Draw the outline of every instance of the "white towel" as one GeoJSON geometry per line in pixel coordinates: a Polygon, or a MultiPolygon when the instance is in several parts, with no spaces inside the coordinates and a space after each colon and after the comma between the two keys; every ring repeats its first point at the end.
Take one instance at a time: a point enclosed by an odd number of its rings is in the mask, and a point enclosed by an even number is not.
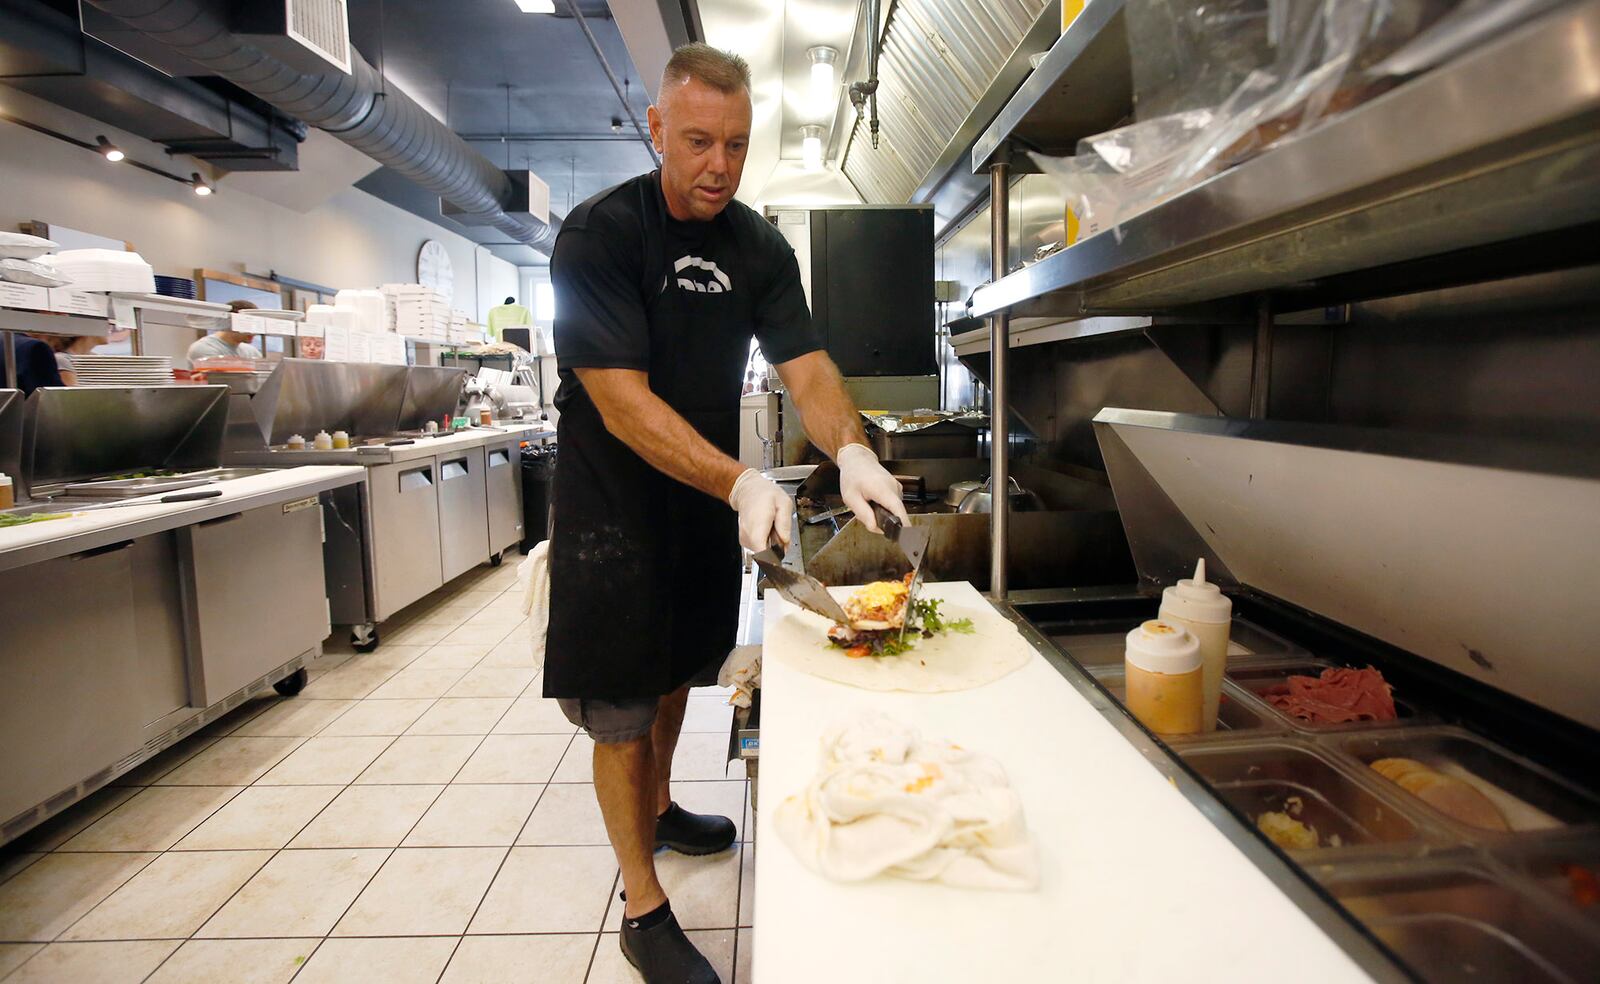
{"type": "Polygon", "coordinates": [[[806,866],[831,879],[848,882],[865,880],[881,874],[976,889],[1035,890],[1039,876],[1035,846],[1025,824],[1021,804],[997,761],[950,743],[924,740],[919,733],[883,715],[872,715],[826,733],[817,777],[801,792],[782,801],[775,815],[780,836],[806,866]]]}
{"type": "Polygon", "coordinates": [[[522,611],[529,619],[531,646],[536,665],[542,666],[545,653],[550,602],[549,547],[550,540],[546,539],[538,543],[519,567],[518,572],[524,588],[522,611]]]}
{"type": "Polygon", "coordinates": [[[751,706],[755,689],[759,688],[761,680],[762,650],[758,645],[734,647],[719,671],[717,681],[720,686],[735,688],[726,703],[736,707],[747,708],[751,706]]]}

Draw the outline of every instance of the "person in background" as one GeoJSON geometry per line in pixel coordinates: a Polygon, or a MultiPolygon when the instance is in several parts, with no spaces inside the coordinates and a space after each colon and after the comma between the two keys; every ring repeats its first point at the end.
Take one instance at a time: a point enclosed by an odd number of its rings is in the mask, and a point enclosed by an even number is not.
{"type": "Polygon", "coordinates": [[[73,357],[90,353],[95,347],[107,343],[103,336],[56,336],[52,335],[40,339],[53,350],[63,386],[77,386],[78,382],[73,365],[73,357]]]}
{"type": "Polygon", "coordinates": [[[756,387],[755,374],[754,370],[747,370],[743,386],[741,391],[741,395],[750,395],[756,391],[756,387]]]}
{"type": "MultiPolygon", "coordinates": [[[[192,365],[197,359],[212,358],[236,358],[259,360],[263,358],[262,352],[250,343],[253,336],[247,333],[224,330],[202,337],[191,345],[185,355],[192,365]]],[[[256,309],[258,305],[246,300],[235,300],[228,303],[232,313],[256,309]]]]}
{"type": "Polygon", "coordinates": [[[534,324],[533,316],[527,307],[516,303],[515,298],[508,296],[503,304],[491,308],[487,315],[487,328],[490,336],[497,340],[501,339],[501,330],[508,327],[529,326],[534,324]]]}
{"type": "MultiPolygon", "coordinates": [[[[49,386],[60,387],[63,383],[51,346],[34,338],[19,334],[11,335],[16,357],[16,376],[17,388],[25,395],[30,394],[36,389],[49,386]]],[[[0,385],[3,385],[11,357],[11,346],[4,345],[4,338],[0,336],[0,385]]]]}

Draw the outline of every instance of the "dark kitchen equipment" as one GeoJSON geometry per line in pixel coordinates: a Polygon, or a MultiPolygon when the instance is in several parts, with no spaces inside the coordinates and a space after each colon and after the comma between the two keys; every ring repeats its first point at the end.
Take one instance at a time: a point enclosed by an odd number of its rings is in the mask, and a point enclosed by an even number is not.
{"type": "Polygon", "coordinates": [[[523,527],[524,533],[521,550],[525,553],[548,537],[548,532],[557,449],[555,444],[540,446],[528,446],[521,450],[522,487],[523,491],[522,499],[524,519],[523,527]]]}
{"type": "Polygon", "coordinates": [[[767,550],[754,554],[756,564],[782,596],[797,605],[840,624],[848,624],[849,620],[840,605],[820,582],[810,576],[784,567],[781,554],[776,544],[767,550]]]}

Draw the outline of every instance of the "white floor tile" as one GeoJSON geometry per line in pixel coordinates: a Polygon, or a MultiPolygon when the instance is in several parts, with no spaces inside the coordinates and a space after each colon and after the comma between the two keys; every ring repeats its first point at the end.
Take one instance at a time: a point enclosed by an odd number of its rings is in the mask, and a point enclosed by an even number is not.
{"type": "Polygon", "coordinates": [[[493,734],[549,734],[572,735],[577,731],[576,726],[566,718],[555,699],[535,696],[524,696],[516,699],[510,709],[495,725],[493,734]]]}
{"type": "Polygon", "coordinates": [[[431,669],[409,668],[397,673],[369,695],[375,699],[442,697],[467,672],[462,669],[431,669]]]}
{"type": "Polygon", "coordinates": [[[242,737],[309,737],[318,733],[328,724],[351,707],[355,702],[349,699],[281,698],[232,733],[242,737]]]}
{"type": "Polygon", "coordinates": [[[261,785],[346,785],[354,780],[397,739],[380,736],[329,736],[308,739],[258,781],[261,785]]]}
{"type": "Polygon", "coordinates": [[[614,855],[609,847],[513,847],[471,924],[470,934],[541,933],[591,933],[599,930],[616,880],[617,869],[614,855]]]}
{"type": "Polygon", "coordinates": [[[194,787],[167,786],[146,788],[66,842],[61,849],[68,851],[161,851],[169,848],[198,826],[240,791],[240,787],[218,786],[194,787]]]}
{"type": "Polygon", "coordinates": [[[549,780],[570,739],[561,735],[488,735],[457,776],[455,781],[465,783],[543,783],[549,780]]]}
{"type": "Polygon", "coordinates": [[[729,762],[727,757],[728,747],[728,734],[681,734],[673,759],[672,779],[682,781],[736,779],[744,779],[744,767],[741,761],[729,762]]]}
{"type": "Polygon", "coordinates": [[[303,690],[301,696],[316,699],[358,699],[367,697],[394,674],[393,670],[375,667],[369,668],[345,665],[314,678],[303,690]]]}
{"type": "Polygon", "coordinates": [[[15,853],[8,851],[0,856],[0,884],[2,884],[32,864],[47,856],[44,852],[25,852],[15,853]]]}
{"type": "Polygon", "coordinates": [[[336,936],[459,934],[464,932],[505,856],[506,848],[401,848],[395,851],[332,932],[336,936]]]}
{"type": "Polygon", "coordinates": [[[552,783],[545,790],[517,841],[517,845],[546,846],[604,846],[609,844],[601,812],[592,784],[572,784],[552,783]]]}
{"type": "Polygon", "coordinates": [[[543,786],[506,784],[476,785],[457,784],[448,787],[403,842],[406,847],[510,846],[518,836],[543,791],[543,786]]]}
{"type": "Polygon", "coordinates": [[[725,740],[731,729],[734,708],[722,699],[711,697],[691,697],[687,702],[685,718],[682,729],[684,733],[719,733],[725,740]]]}
{"type": "Polygon", "coordinates": [[[491,649],[479,665],[487,667],[493,666],[537,668],[541,665],[540,660],[535,657],[531,644],[526,638],[520,638],[503,640],[491,649]]]}
{"type": "Polygon", "coordinates": [[[0,979],[2,979],[44,948],[43,944],[29,943],[0,943],[0,979]]]}
{"type": "Polygon", "coordinates": [[[487,644],[491,647],[499,643],[511,633],[513,627],[508,625],[479,625],[470,621],[450,631],[440,641],[448,643],[478,643],[487,644]]]}
{"type": "Polygon", "coordinates": [[[215,984],[225,981],[229,984],[286,984],[299,970],[319,944],[319,939],[290,939],[233,940],[191,940],[183,944],[148,980],[149,984],[215,984]]]}
{"type": "Polygon", "coordinates": [[[357,785],[410,784],[441,784],[451,782],[482,740],[480,736],[404,735],[396,739],[355,781],[357,785]]]}
{"type": "Polygon", "coordinates": [[[742,844],[741,855],[740,892],[738,914],[738,927],[753,927],[755,911],[755,869],[756,847],[753,843],[742,844]]]}
{"type": "Polygon", "coordinates": [[[433,624],[410,622],[392,630],[386,625],[380,627],[380,636],[384,644],[417,645],[430,646],[439,642],[454,629],[451,624],[433,624]]]}
{"type": "Polygon", "coordinates": [[[456,946],[457,940],[449,937],[417,938],[328,939],[320,945],[295,980],[297,984],[350,984],[354,982],[381,982],[385,984],[434,984],[456,946]]]}
{"type": "MultiPolygon", "coordinates": [[[[113,786],[145,786],[153,782],[214,744],[215,737],[197,733],[184,739],[111,781],[113,786]]],[[[257,701],[238,709],[237,714],[249,708],[249,713],[233,719],[232,727],[239,727],[265,708],[265,701],[257,701]]]]}
{"type": "Polygon", "coordinates": [[[381,700],[368,699],[359,701],[351,709],[327,726],[321,733],[323,737],[342,736],[396,736],[405,732],[435,701],[430,698],[381,700]]]}
{"type": "Polygon", "coordinates": [[[200,938],[261,938],[322,936],[327,934],[391,853],[387,850],[285,850],[275,855],[233,898],[194,935],[200,938]]]}
{"type": "Polygon", "coordinates": [[[462,698],[445,697],[440,699],[407,730],[410,735],[487,735],[512,706],[513,697],[484,697],[462,698]]]}
{"type": "Polygon", "coordinates": [[[429,645],[399,645],[385,644],[378,651],[353,655],[344,666],[357,670],[385,671],[392,673],[416,664],[416,661],[429,651],[429,645]]]}
{"type": "Polygon", "coordinates": [[[195,931],[272,857],[272,851],[222,851],[218,852],[168,852],[149,864],[61,936],[62,940],[183,939],[195,931]]]}
{"type": "Polygon", "coordinates": [[[176,845],[177,851],[272,849],[282,848],[340,793],[339,787],[325,785],[303,786],[270,786],[258,785],[242,791],[176,845]]]}
{"type": "Polygon", "coordinates": [[[46,852],[54,849],[139,792],[137,787],[113,787],[103,788],[35,827],[6,846],[7,851],[46,852]]]}
{"type": "Polygon", "coordinates": [[[179,941],[146,940],[127,942],[85,942],[52,944],[33,957],[6,980],[10,984],[136,984],[144,979],[179,945],[179,941]]]}
{"type": "Polygon", "coordinates": [[[553,778],[552,782],[592,783],[594,778],[593,769],[593,757],[594,741],[585,734],[580,732],[573,737],[571,744],[562,758],[553,778]]]}
{"type": "Polygon", "coordinates": [[[735,969],[733,979],[733,984],[750,984],[753,980],[754,944],[754,935],[752,929],[740,928],[737,934],[735,969]]]}
{"type": "Polygon", "coordinates": [[[514,982],[535,981],[541,984],[584,984],[596,940],[594,934],[569,935],[495,936],[469,936],[462,939],[439,984],[507,984],[514,982]]]}
{"type": "Polygon", "coordinates": [[[394,847],[399,844],[444,788],[440,785],[357,786],[344,789],[290,844],[290,848],[337,848],[394,847]]]}
{"type": "Polygon", "coordinates": [[[458,644],[440,643],[429,648],[426,653],[411,664],[414,669],[469,669],[479,664],[492,647],[485,644],[458,644]]]}
{"type": "Polygon", "coordinates": [[[156,780],[154,785],[172,785],[247,786],[260,778],[302,742],[300,738],[259,737],[230,737],[219,738],[198,754],[156,780]]]}
{"type": "Polygon", "coordinates": [[[114,854],[82,854],[56,853],[36,862],[0,886],[0,939],[18,942],[52,940],[158,856],[151,853],[114,854]]]}
{"type": "Polygon", "coordinates": [[[499,697],[514,698],[520,696],[534,679],[537,671],[530,668],[510,667],[480,667],[468,671],[446,694],[450,697],[499,697]]]}

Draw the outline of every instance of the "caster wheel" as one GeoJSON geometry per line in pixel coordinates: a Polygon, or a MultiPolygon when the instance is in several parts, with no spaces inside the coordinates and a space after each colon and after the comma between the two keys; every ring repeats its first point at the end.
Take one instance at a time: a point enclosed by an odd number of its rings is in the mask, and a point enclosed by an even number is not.
{"type": "Polygon", "coordinates": [[[377,649],[380,641],[377,627],[374,625],[355,628],[351,634],[351,646],[358,653],[371,653],[377,649]]]}
{"type": "Polygon", "coordinates": [[[492,555],[489,561],[491,567],[498,567],[502,565],[504,558],[504,551],[502,551],[492,555]]]}
{"type": "Polygon", "coordinates": [[[277,682],[273,686],[277,693],[283,696],[290,697],[298,695],[304,688],[308,681],[308,671],[302,667],[289,676],[277,682]]]}

